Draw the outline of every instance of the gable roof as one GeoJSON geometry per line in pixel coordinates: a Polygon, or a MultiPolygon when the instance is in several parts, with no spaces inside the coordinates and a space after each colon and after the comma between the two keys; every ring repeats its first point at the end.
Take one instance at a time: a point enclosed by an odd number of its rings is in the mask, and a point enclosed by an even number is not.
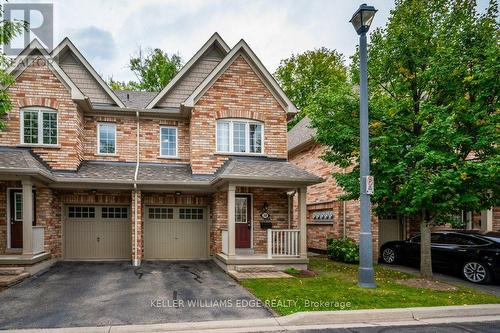
{"type": "Polygon", "coordinates": [[[304,146],[306,144],[313,141],[316,133],[316,129],[311,127],[311,123],[309,117],[306,116],[298,122],[288,133],[288,151],[290,152],[304,146]]]}
{"type": "Polygon", "coordinates": [[[224,72],[240,54],[244,55],[246,59],[250,60],[249,66],[250,65],[279,102],[288,113],[297,113],[297,109],[284,92],[273,77],[258,58],[245,41],[241,39],[226,56],[205,79],[185,101],[184,106],[189,107],[193,107],[199,99],[224,72]]]}
{"type": "Polygon", "coordinates": [[[72,53],[80,63],[81,63],[91,76],[104,91],[118,106],[122,107],[126,107],[124,103],[120,100],[109,86],[105,82],[101,77],[90,64],[86,59],[74,45],[69,38],[66,37],[51,53],[52,58],[56,58],[60,56],[63,52],[68,51],[72,53]]]}
{"type": "Polygon", "coordinates": [[[172,89],[181,79],[193,66],[214,44],[217,47],[225,54],[229,53],[230,48],[220,36],[216,31],[211,37],[198,51],[183,67],[174,77],[157,95],[146,107],[148,109],[154,108],[162,99],[164,97],[169,93],[172,89]]]}
{"type": "Polygon", "coordinates": [[[58,79],[67,87],[70,92],[72,99],[79,100],[86,100],[85,96],[69,77],[56,62],[53,61],[50,55],[38,39],[35,38],[16,58],[9,68],[7,69],[7,73],[13,76],[14,79],[20,76],[38,57],[34,54],[37,53],[39,57],[43,57],[45,59],[45,63],[58,79]]]}

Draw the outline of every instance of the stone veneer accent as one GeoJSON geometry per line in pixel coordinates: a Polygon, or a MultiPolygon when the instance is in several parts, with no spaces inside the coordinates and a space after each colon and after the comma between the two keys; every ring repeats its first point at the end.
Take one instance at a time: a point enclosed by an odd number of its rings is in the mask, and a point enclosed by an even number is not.
{"type": "MultiPolygon", "coordinates": [[[[321,145],[313,143],[289,155],[289,161],[299,167],[325,179],[325,182],[307,187],[307,195],[308,247],[313,249],[326,250],[326,238],[338,238],[343,236],[343,202],[337,198],[344,193],[331,174],[334,172],[342,172],[342,169],[321,159],[324,149],[321,145]],[[333,209],[334,215],[334,223],[324,224],[313,223],[311,217],[313,211],[327,209],[333,209]]],[[[359,217],[359,202],[356,200],[346,202],[346,236],[359,242],[360,215],[359,217]]],[[[378,218],[373,215],[372,220],[373,245],[374,257],[378,257],[378,218]]],[[[297,220],[297,194],[294,199],[294,219],[297,220]]]]}
{"type": "Polygon", "coordinates": [[[58,113],[58,145],[52,147],[32,145],[33,151],[41,156],[52,168],[73,170],[77,168],[83,157],[83,148],[81,135],[83,126],[83,118],[82,113],[72,99],[69,91],[59,80],[45,63],[45,59],[39,58],[24,71],[8,89],[13,106],[6,118],[6,127],[0,133],[0,145],[17,146],[21,144],[20,133],[20,111],[23,107],[40,106],[56,109],[58,113]]]}
{"type": "Polygon", "coordinates": [[[287,147],[286,114],[284,110],[243,57],[239,56],[234,61],[198,101],[192,111],[190,127],[191,136],[190,140],[191,154],[191,163],[194,174],[209,174],[215,172],[229,156],[221,154],[215,154],[215,148],[216,122],[217,118],[233,117],[238,118],[248,118],[263,121],[264,125],[264,152],[267,157],[287,158],[287,147]]]}

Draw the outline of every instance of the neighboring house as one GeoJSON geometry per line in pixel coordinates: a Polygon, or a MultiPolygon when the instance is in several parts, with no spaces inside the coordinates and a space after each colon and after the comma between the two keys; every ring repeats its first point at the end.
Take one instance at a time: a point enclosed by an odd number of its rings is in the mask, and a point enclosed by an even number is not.
{"type": "Polygon", "coordinates": [[[131,260],[136,266],[144,259],[212,259],[227,271],[246,265],[273,265],[279,268],[304,267],[307,262],[305,206],[306,187],[324,181],[287,161],[287,122],[297,110],[243,39],[231,48],[215,33],[160,93],[113,91],[108,87],[69,39],[64,40],[49,54],[36,40],[21,53],[10,70],[16,82],[7,88],[14,104],[6,119],[6,127],[0,133],[0,264],[34,265],[48,260],[131,260]],[[298,190],[302,211],[298,223],[290,224],[288,194],[298,190]]]}
{"type": "MultiPolygon", "coordinates": [[[[314,141],[315,129],[311,128],[310,119],[306,116],[288,132],[288,157],[290,162],[326,180],[325,182],[316,184],[308,187],[307,200],[307,245],[312,250],[326,250],[326,238],[348,237],[359,241],[359,233],[360,221],[358,201],[344,201],[337,199],[343,192],[332,176],[333,171],[339,173],[345,171],[334,164],[328,163],[321,159],[325,147],[314,141]]],[[[397,216],[378,217],[372,216],[372,228],[375,259],[381,245],[388,241],[406,239],[409,235],[419,232],[419,223],[411,223],[397,216]]],[[[500,231],[500,207],[494,207],[493,209],[479,213],[464,212],[462,216],[456,217],[463,221],[467,229],[489,231],[500,231]]],[[[435,229],[451,228],[448,226],[440,226],[435,229]]]]}

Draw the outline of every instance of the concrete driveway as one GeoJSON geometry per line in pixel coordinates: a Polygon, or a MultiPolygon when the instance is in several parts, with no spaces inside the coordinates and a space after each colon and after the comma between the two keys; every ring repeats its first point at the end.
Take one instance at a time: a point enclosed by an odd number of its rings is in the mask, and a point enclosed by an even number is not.
{"type": "Polygon", "coordinates": [[[43,328],[56,327],[162,323],[175,322],[235,319],[263,318],[272,316],[249,292],[229,277],[211,261],[188,262],[145,262],[140,270],[136,270],[128,263],[108,263],[62,262],[56,264],[45,274],[27,279],[20,284],[0,293],[0,329],[15,328],[43,328]]]}

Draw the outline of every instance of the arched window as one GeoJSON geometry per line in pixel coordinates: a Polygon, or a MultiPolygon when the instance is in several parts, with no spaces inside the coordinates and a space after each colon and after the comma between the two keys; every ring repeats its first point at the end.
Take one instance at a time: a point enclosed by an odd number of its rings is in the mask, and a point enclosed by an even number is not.
{"type": "Polygon", "coordinates": [[[20,115],[21,119],[20,134],[22,144],[37,145],[58,145],[58,118],[56,110],[42,107],[27,107],[22,109],[21,110],[20,115]]]}
{"type": "Polygon", "coordinates": [[[260,122],[251,120],[237,119],[221,119],[217,121],[216,146],[216,151],[224,153],[263,154],[264,130],[264,125],[260,122]]]}

